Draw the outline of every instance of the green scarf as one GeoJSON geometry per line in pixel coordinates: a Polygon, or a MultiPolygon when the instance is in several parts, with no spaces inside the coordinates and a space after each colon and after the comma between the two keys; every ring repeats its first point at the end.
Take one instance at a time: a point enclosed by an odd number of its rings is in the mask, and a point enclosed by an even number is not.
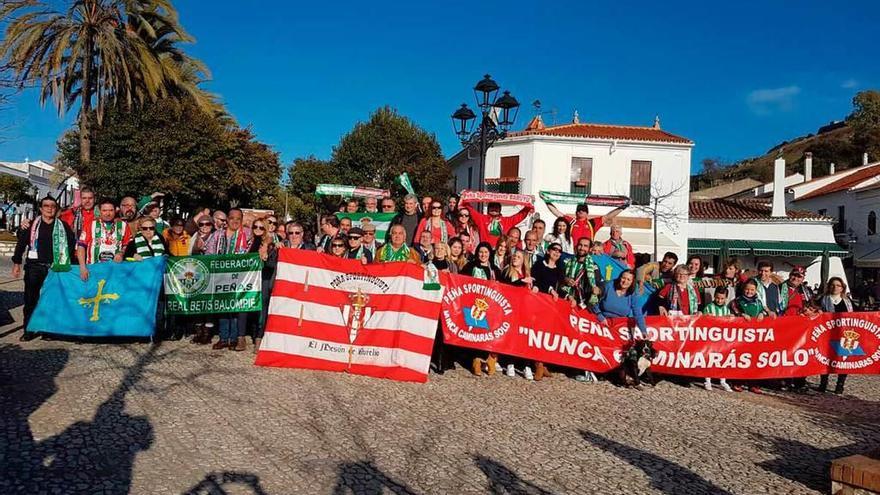
{"type": "Polygon", "coordinates": [[[390,243],[382,246],[378,252],[378,259],[382,262],[404,262],[410,260],[410,248],[404,244],[400,249],[395,250],[390,243]]]}
{"type": "Polygon", "coordinates": [[[151,241],[148,242],[141,233],[138,233],[134,239],[135,246],[137,254],[144,258],[161,256],[165,254],[165,250],[159,235],[154,235],[151,241]]]}
{"type": "MultiPolygon", "coordinates": [[[[53,262],[51,269],[58,272],[70,271],[70,262],[68,238],[62,221],[56,218],[53,224],[52,236],[53,262]]],[[[32,250],[37,250],[39,226],[42,222],[42,217],[38,217],[31,226],[30,239],[31,239],[30,246],[32,250]]]]}
{"type": "MultiPolygon", "coordinates": [[[[597,265],[590,255],[587,255],[584,261],[577,261],[577,258],[570,258],[565,264],[565,277],[574,279],[576,283],[574,287],[564,287],[562,291],[564,296],[568,296],[571,290],[575,289],[579,284],[582,276],[586,274],[590,283],[590,287],[596,287],[596,281],[595,273],[597,269],[597,265]]],[[[592,294],[589,300],[590,304],[598,303],[598,297],[592,294]]]]}
{"type": "MultiPolygon", "coordinates": [[[[697,314],[699,311],[697,300],[697,294],[694,285],[689,281],[686,285],[689,307],[689,314],[697,314]]],[[[672,283],[666,300],[669,301],[671,308],[673,302],[679,298],[679,290],[676,283],[672,283]]],[[[681,303],[677,302],[679,311],[682,311],[681,303]]]]}
{"type": "MultiPolygon", "coordinates": [[[[788,307],[789,303],[789,284],[787,280],[780,285],[779,290],[779,310],[780,314],[786,311],[788,307]]],[[[760,288],[763,289],[763,286],[760,288]]]]}

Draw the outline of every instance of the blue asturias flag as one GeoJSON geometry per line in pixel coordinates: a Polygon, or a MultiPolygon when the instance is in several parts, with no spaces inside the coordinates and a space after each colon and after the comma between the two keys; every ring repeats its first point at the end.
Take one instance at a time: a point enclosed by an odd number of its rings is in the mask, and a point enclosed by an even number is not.
{"type": "Polygon", "coordinates": [[[87,282],[82,281],[76,268],[67,272],[50,272],[44,283],[38,304],[28,325],[28,331],[80,336],[99,337],[127,336],[134,337],[148,337],[153,334],[156,321],[157,301],[162,283],[165,263],[165,257],[156,257],[137,262],[108,262],[89,265],[90,276],[87,282]]]}
{"type": "Polygon", "coordinates": [[[622,271],[628,269],[628,267],[624,261],[616,260],[607,254],[602,254],[600,255],[591,255],[601,274],[603,280],[609,281],[611,280],[615,280],[622,271]]]}

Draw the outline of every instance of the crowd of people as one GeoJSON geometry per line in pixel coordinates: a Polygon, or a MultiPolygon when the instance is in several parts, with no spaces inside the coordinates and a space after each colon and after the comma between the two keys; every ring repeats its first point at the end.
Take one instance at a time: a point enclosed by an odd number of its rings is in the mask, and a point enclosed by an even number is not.
{"type": "MultiPolygon", "coordinates": [[[[721,272],[708,277],[702,257],[693,254],[681,265],[676,254],[669,252],[653,263],[648,255],[637,254],[614,219],[629,205],[625,204],[601,216],[590,216],[588,204],[577,204],[575,216],[567,215],[550,202],[546,206],[557,216],[548,231],[546,222],[533,214],[533,205],[525,203],[515,214],[504,216],[501,204],[488,202],[485,212],[454,194],[446,200],[407,194],[399,204],[392,198],[345,199],[339,212],[395,213],[383,243],[377,239],[376,224],[369,222],[354,227],[350,219],[331,214],[322,216],[315,236],[296,221],[280,223],[275,215],[259,216],[245,226],[242,209],[214,210],[202,208],[185,217],[162,218],[161,194],[143,198],[125,197],[118,204],[109,199],[97,199],[93,190],[82,188],[80,205],[60,212],[53,197],[42,198],[38,217],[21,225],[13,260],[13,277],[25,276],[23,341],[37,337],[26,328],[49,270],[76,266],[83,281],[89,278],[88,264],[142,259],[146,257],[258,253],[263,262],[262,282],[263,312],[220,315],[214,318],[162,317],[159,337],[179,338],[190,333],[195,344],[212,344],[212,349],[247,350],[249,335],[256,351],[263,336],[279,247],[314,250],[338,257],[359,260],[363,263],[406,262],[430,265],[437,270],[527,288],[595,313],[600,322],[610,318],[630,318],[644,331],[646,315],[690,315],[700,313],[760,320],[785,315],[854,311],[844,280],[833,276],[818,295],[804,283],[805,268],[795,266],[783,281],[769,261],[758,262],[756,270],[746,271],[734,257],[726,261],[721,272]],[[609,255],[623,267],[613,280],[604,280],[594,256],[609,255]],[[611,232],[607,240],[597,240],[597,234],[606,224],[611,232]],[[646,301],[641,296],[647,290],[653,295],[646,301]]],[[[467,359],[472,372],[477,375],[502,372],[513,378],[519,365],[525,378],[539,381],[552,375],[543,363],[528,363],[491,354],[467,359]]],[[[754,382],[729,384],[721,379],[719,386],[726,391],[747,389],[760,394],[763,384],[754,382]]],[[[804,391],[805,379],[782,382],[783,387],[804,391]]],[[[596,378],[591,373],[577,373],[575,378],[585,382],[596,378]]],[[[839,375],[835,391],[842,394],[846,376],[839,375]]],[[[819,391],[826,391],[829,377],[822,376],[819,391]]],[[[712,390],[712,380],[706,379],[703,387],[712,390]]],[[[448,353],[440,341],[438,354],[448,353]]]]}

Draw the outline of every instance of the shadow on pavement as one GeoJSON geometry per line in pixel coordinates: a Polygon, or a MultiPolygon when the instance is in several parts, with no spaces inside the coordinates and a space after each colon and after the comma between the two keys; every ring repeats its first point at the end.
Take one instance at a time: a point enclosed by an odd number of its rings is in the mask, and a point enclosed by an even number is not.
{"type": "Polygon", "coordinates": [[[527,481],[522,479],[512,470],[500,463],[492,459],[478,455],[474,455],[473,458],[478,468],[485,474],[489,481],[489,493],[495,495],[553,495],[553,493],[543,489],[527,481]]]}
{"type": "Polygon", "coordinates": [[[10,311],[10,310],[23,305],[23,297],[24,295],[22,291],[0,291],[0,326],[4,326],[9,325],[15,322],[15,320],[10,311]]]}
{"type": "Polygon", "coordinates": [[[584,439],[599,449],[612,454],[644,472],[650,478],[652,487],[669,495],[675,495],[683,493],[710,493],[714,495],[730,494],[731,493],[715,485],[691,470],[674,462],[647,451],[619,443],[615,441],[589,431],[581,430],[581,434],[584,439]]]}
{"type": "Polygon", "coordinates": [[[332,495],[345,495],[351,493],[357,495],[381,495],[387,492],[397,495],[415,495],[415,493],[405,485],[388,477],[369,460],[349,463],[341,463],[337,469],[337,480],[332,495]]]}
{"type": "Polygon", "coordinates": [[[205,476],[203,480],[182,495],[227,495],[233,493],[237,494],[260,495],[267,495],[267,492],[262,488],[259,477],[253,474],[244,472],[238,472],[227,471],[219,473],[211,473],[205,476]]]}
{"type": "Polygon", "coordinates": [[[138,383],[159,346],[152,346],[126,373],[122,381],[113,392],[97,409],[92,420],[74,423],[57,435],[43,440],[35,439],[29,425],[28,417],[58,390],[54,380],[70,359],[67,351],[55,349],[25,350],[18,346],[1,346],[0,351],[0,397],[4,405],[0,421],[4,428],[1,434],[5,436],[4,450],[0,452],[0,493],[55,493],[75,494],[84,493],[127,494],[130,490],[133,463],[138,452],[148,449],[153,441],[152,427],[147,418],[130,416],[124,412],[126,394],[138,383]]]}

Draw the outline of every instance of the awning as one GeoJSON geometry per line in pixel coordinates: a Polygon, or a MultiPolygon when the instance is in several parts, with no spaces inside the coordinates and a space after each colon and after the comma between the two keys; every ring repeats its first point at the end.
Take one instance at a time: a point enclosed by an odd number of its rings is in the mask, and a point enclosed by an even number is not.
{"type": "Polygon", "coordinates": [[[835,243],[788,241],[759,241],[708,239],[689,239],[688,244],[688,253],[709,255],[720,254],[722,246],[726,243],[730,255],[785,256],[821,256],[826,250],[831,256],[840,257],[849,257],[850,253],[835,243]]]}

